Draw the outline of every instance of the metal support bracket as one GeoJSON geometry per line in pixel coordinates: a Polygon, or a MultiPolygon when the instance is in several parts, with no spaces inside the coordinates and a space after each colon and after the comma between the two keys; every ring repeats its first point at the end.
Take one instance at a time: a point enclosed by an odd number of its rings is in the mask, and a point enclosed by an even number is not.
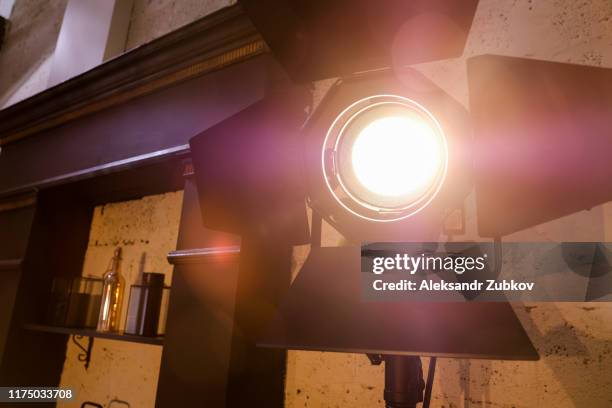
{"type": "Polygon", "coordinates": [[[91,357],[92,347],[93,349],[94,338],[86,336],[80,335],[71,335],[72,342],[82,351],[77,356],[79,361],[84,363],[84,366],[87,371],[90,363],[91,357]],[[87,347],[83,345],[82,341],[87,337],[88,339],[87,347]]]}

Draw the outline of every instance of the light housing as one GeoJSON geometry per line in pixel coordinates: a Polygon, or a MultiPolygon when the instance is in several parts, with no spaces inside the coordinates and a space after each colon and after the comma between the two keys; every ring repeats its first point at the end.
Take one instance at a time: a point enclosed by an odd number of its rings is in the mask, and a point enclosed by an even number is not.
{"type": "Polygon", "coordinates": [[[411,69],[398,71],[378,71],[336,81],[304,126],[303,138],[309,205],[345,236],[354,242],[367,241],[400,241],[436,239],[446,214],[452,209],[461,207],[471,187],[471,164],[470,147],[472,136],[467,112],[464,107],[418,72],[411,69]],[[360,170],[358,161],[380,162],[381,156],[389,153],[389,146],[384,146],[377,154],[373,151],[371,142],[376,139],[387,140],[393,146],[390,154],[400,158],[405,155],[406,163],[383,164],[381,175],[366,164],[360,170]],[[381,121],[393,121],[391,132],[383,132],[370,126],[391,126],[381,121]],[[381,180],[393,182],[382,186],[381,180]],[[413,149],[419,151],[418,158],[414,154],[413,149]]]}
{"type": "Polygon", "coordinates": [[[321,151],[322,169],[328,189],[341,206],[353,214],[366,220],[384,222],[398,221],[415,214],[429,204],[438,193],[444,181],[448,165],[448,151],[446,137],[439,123],[427,109],[413,100],[397,95],[374,95],[355,102],[349,106],[336,118],[328,131],[321,151]]]}

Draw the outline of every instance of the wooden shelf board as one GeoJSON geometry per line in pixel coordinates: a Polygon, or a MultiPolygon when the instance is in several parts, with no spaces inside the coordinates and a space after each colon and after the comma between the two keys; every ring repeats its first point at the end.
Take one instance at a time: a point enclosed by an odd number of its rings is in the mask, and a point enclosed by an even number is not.
{"type": "Polygon", "coordinates": [[[163,345],[163,337],[148,337],[112,332],[99,332],[93,329],[84,329],[76,328],[60,327],[36,324],[25,324],[24,327],[26,330],[51,333],[86,336],[89,337],[103,338],[113,340],[123,341],[156,345],[163,345]]]}

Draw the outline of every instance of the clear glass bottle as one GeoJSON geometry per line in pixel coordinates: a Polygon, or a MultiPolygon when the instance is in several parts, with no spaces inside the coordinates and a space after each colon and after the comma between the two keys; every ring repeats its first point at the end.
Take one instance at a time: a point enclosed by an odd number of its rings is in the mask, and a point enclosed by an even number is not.
{"type": "Polygon", "coordinates": [[[123,300],[123,294],[125,283],[123,278],[120,273],[121,247],[116,247],[114,254],[109,266],[103,277],[103,288],[97,330],[105,332],[114,331],[118,331],[121,313],[121,308],[123,300]]]}

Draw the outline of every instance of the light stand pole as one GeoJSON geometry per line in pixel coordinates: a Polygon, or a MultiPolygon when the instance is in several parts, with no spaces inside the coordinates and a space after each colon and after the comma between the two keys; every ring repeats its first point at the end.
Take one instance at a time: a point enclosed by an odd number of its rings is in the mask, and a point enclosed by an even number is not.
{"type": "Polygon", "coordinates": [[[384,397],[387,408],[416,408],[417,403],[422,402],[425,385],[423,377],[421,361],[419,357],[411,356],[385,355],[383,359],[385,363],[385,382],[384,397]]]}
{"type": "Polygon", "coordinates": [[[424,401],[424,395],[425,383],[423,377],[421,361],[419,357],[415,356],[385,355],[377,355],[367,354],[368,357],[373,365],[380,365],[384,360],[385,366],[385,381],[384,396],[386,408],[416,408],[417,404],[424,401]]]}

